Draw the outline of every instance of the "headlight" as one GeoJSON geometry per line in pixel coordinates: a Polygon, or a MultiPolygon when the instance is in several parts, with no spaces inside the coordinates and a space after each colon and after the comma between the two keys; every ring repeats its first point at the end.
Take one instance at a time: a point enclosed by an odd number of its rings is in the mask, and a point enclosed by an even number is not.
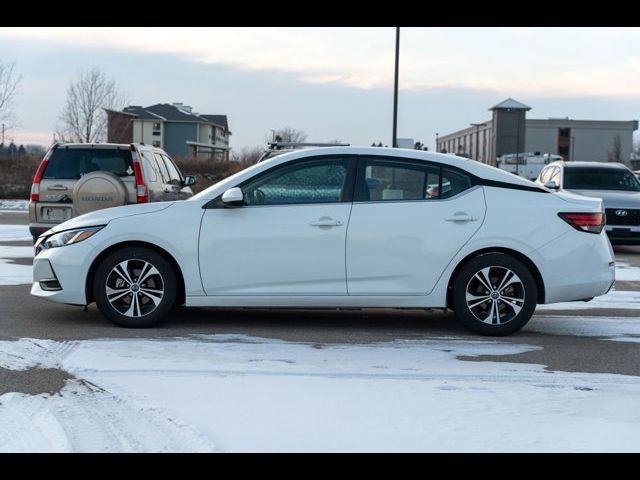
{"type": "Polygon", "coordinates": [[[88,227],[64,231],[51,235],[35,247],[37,248],[44,249],[54,248],[68,245],[78,243],[90,237],[103,228],[105,226],[96,226],[94,227],[88,227]]]}

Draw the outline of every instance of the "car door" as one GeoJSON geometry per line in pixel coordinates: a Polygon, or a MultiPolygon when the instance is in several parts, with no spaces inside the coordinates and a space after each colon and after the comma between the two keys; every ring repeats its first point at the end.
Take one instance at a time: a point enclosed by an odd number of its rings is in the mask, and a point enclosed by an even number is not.
{"type": "Polygon", "coordinates": [[[205,292],[209,295],[346,295],[345,252],[346,231],[350,215],[356,160],[348,156],[321,156],[308,158],[276,166],[239,185],[243,189],[244,205],[233,208],[226,207],[217,201],[210,202],[203,216],[200,234],[199,255],[201,276],[205,292]]]}
{"type": "Polygon", "coordinates": [[[485,213],[485,201],[482,187],[474,186],[469,176],[460,170],[438,165],[398,158],[362,156],[359,162],[354,201],[347,236],[347,274],[349,295],[424,295],[430,292],[453,257],[480,227],[485,213]]]}

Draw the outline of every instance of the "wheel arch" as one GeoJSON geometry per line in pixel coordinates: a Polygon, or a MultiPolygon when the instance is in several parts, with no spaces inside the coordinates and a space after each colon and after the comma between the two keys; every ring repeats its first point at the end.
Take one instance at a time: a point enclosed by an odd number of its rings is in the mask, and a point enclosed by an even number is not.
{"type": "Polygon", "coordinates": [[[176,280],[178,285],[177,300],[177,305],[184,304],[186,295],[185,290],[185,284],[183,274],[178,263],[172,255],[166,250],[152,243],[141,241],[125,241],[111,245],[101,252],[93,261],[89,269],[85,283],[85,293],[87,305],[95,301],[93,294],[93,283],[96,271],[101,262],[110,254],[123,248],[130,247],[143,247],[153,250],[163,256],[170,264],[176,276],[176,280]]]}
{"type": "Polygon", "coordinates": [[[484,254],[495,253],[502,253],[510,255],[524,264],[532,274],[536,283],[538,293],[537,304],[544,304],[545,300],[545,287],[543,278],[539,270],[533,261],[528,257],[520,252],[512,249],[501,247],[489,247],[472,252],[464,257],[457,265],[450,276],[447,287],[447,307],[451,308],[453,304],[452,299],[452,286],[459,272],[468,262],[477,257],[484,254]]]}

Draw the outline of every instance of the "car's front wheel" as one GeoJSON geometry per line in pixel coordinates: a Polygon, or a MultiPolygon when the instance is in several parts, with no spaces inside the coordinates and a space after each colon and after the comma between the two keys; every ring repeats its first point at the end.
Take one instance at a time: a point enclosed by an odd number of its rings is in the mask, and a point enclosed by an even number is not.
{"type": "Polygon", "coordinates": [[[488,253],[480,255],[469,262],[460,270],[454,281],[452,296],[456,316],[464,326],[475,332],[485,335],[501,336],[513,333],[520,329],[529,321],[535,310],[538,296],[536,283],[528,268],[521,262],[506,253],[488,253]]]}
{"type": "Polygon", "coordinates": [[[140,328],[151,327],[165,318],[175,304],[177,287],[176,276],[169,262],[154,250],[140,247],[126,247],[109,254],[97,268],[93,284],[93,291],[97,306],[101,313],[117,325],[132,328],[140,328]]]}

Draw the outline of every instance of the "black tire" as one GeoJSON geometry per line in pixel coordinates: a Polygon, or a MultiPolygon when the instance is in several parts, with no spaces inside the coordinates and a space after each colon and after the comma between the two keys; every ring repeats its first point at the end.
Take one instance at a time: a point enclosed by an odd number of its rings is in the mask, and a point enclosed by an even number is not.
{"type": "Polygon", "coordinates": [[[536,308],[538,292],[536,283],[529,269],[521,262],[508,254],[500,253],[488,253],[480,255],[464,265],[457,275],[453,283],[453,309],[459,321],[467,328],[479,334],[491,336],[505,336],[520,330],[531,318],[536,308]],[[500,283],[507,285],[502,291],[496,290],[500,283]],[[485,280],[488,272],[490,286],[485,280]]]}
{"type": "Polygon", "coordinates": [[[110,254],[101,262],[96,271],[93,282],[93,292],[97,307],[102,314],[117,325],[129,328],[146,328],[156,325],[168,315],[176,303],[177,287],[176,275],[170,263],[154,250],[142,247],[126,247],[110,254]],[[131,283],[124,279],[128,273],[131,283]],[[126,274],[121,265],[127,266],[126,274]],[[139,279],[144,280],[138,285],[139,279]],[[111,289],[108,295],[107,288],[111,289]]]}

